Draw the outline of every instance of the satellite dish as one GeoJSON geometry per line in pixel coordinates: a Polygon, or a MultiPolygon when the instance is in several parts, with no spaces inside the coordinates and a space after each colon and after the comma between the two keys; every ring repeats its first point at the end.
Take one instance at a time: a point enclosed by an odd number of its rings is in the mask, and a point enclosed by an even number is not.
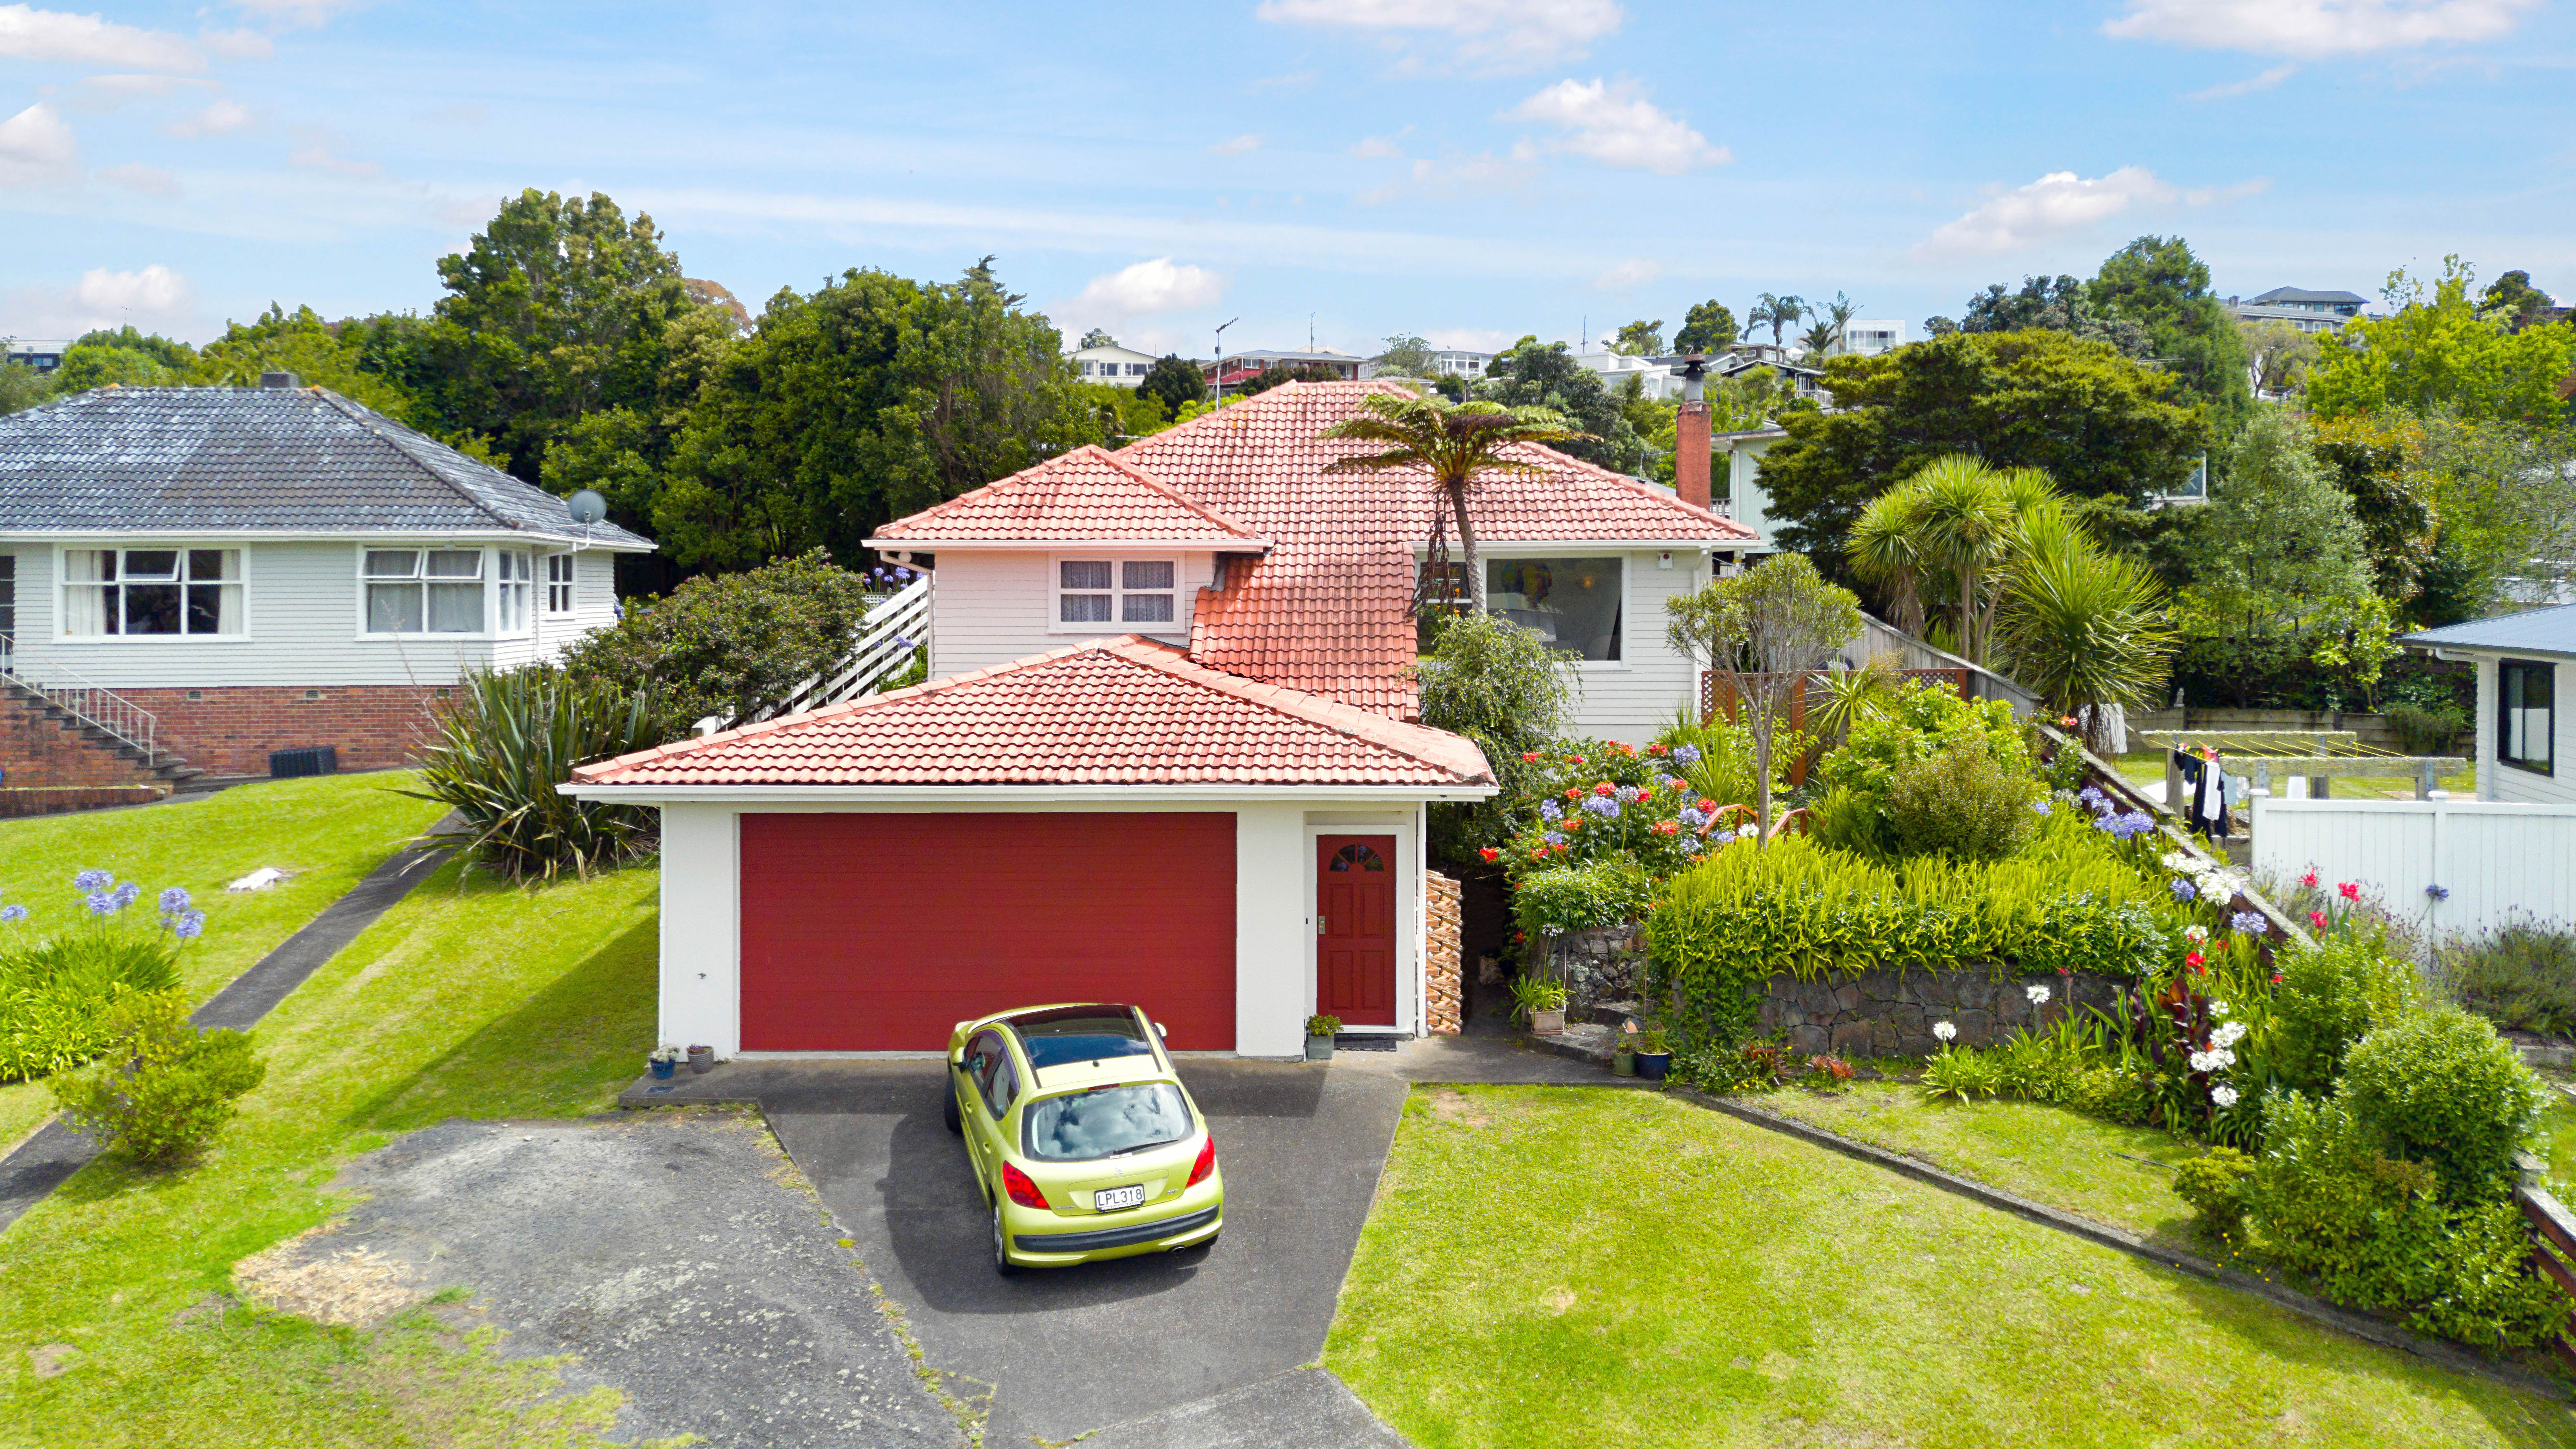
{"type": "Polygon", "coordinates": [[[568,513],[572,522],[585,526],[593,525],[603,520],[606,512],[606,504],[602,495],[595,490],[583,489],[572,494],[567,501],[568,513]]]}

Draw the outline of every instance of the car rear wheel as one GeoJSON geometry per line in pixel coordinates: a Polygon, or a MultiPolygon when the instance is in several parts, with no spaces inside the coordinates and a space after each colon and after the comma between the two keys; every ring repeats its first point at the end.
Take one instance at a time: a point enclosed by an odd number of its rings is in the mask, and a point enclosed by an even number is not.
{"type": "Polygon", "coordinates": [[[946,1129],[951,1135],[962,1136],[962,1118],[955,1088],[954,1073],[945,1085],[942,1116],[946,1129]]]}
{"type": "Polygon", "coordinates": [[[991,1236],[994,1266],[997,1274],[1003,1277],[1014,1277],[1022,1272],[1022,1266],[1011,1261],[1007,1253],[1003,1211],[1000,1202],[996,1201],[993,1208],[991,1236]]]}

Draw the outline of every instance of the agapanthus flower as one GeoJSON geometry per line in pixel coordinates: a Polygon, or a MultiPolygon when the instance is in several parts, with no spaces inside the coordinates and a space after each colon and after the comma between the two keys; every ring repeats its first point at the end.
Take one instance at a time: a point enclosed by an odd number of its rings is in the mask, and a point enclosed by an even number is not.
{"type": "Polygon", "coordinates": [[[75,890],[85,893],[104,892],[114,885],[114,877],[112,872],[100,869],[86,869],[77,873],[74,879],[75,890]]]}
{"type": "Polygon", "coordinates": [[[1687,766],[1695,763],[1702,758],[1702,753],[1697,747],[1687,744],[1672,747],[1671,758],[1680,765],[1687,766]]]}
{"type": "Polygon", "coordinates": [[[1607,819],[1618,819],[1622,812],[1620,804],[1614,799],[1606,796],[1595,796],[1586,800],[1583,806],[1583,810],[1607,819]]]}
{"type": "Polygon", "coordinates": [[[204,928],[205,916],[202,910],[191,909],[171,918],[170,929],[182,940],[193,940],[201,935],[204,928]]]}
{"type": "Polygon", "coordinates": [[[2197,892],[2191,881],[2179,877],[2169,881],[2169,888],[2175,900],[2181,903],[2187,903],[2193,900],[2197,892]]]}
{"type": "Polygon", "coordinates": [[[111,897],[119,910],[131,905],[141,896],[142,889],[138,884],[129,881],[118,885],[112,893],[111,897]]]}
{"type": "Polygon", "coordinates": [[[2199,869],[2202,863],[2186,852],[2175,851],[2166,853],[2160,858],[2163,865],[2168,869],[2188,874],[2199,869]]]}
{"type": "Polygon", "coordinates": [[[0,922],[11,922],[22,921],[28,918],[29,912],[25,905],[12,904],[0,907],[0,922]]]}
{"type": "Polygon", "coordinates": [[[2438,902],[2447,899],[2450,893],[2447,888],[2437,884],[2428,884],[2425,888],[2426,895],[2432,900],[2438,902]]]}
{"type": "Polygon", "coordinates": [[[2034,984],[2026,987],[2026,996],[2034,1006],[2044,1004],[2051,998],[2051,988],[2045,985],[2034,984]]]}
{"type": "Polygon", "coordinates": [[[1643,793],[1639,788],[1631,786],[1618,786],[1613,793],[1615,798],[1624,804],[1635,803],[1641,798],[1643,793]]]}
{"type": "Polygon", "coordinates": [[[2107,807],[2107,798],[2097,786],[2087,785],[2077,793],[2077,799],[2082,803],[2099,811],[2107,807]]]}
{"type": "Polygon", "coordinates": [[[2242,935],[2255,936],[2264,934],[2268,928],[2268,922],[2258,912],[2240,911],[2231,915],[2229,922],[2231,929],[2242,935]]]}
{"type": "Polygon", "coordinates": [[[1567,842],[1567,837],[1560,832],[1550,831],[1543,834],[1544,842],[1553,847],[1564,846],[1567,842]]]}
{"type": "Polygon", "coordinates": [[[158,897],[158,908],[164,915],[187,910],[191,903],[190,894],[184,888],[170,887],[163,890],[158,897]]]}
{"type": "Polygon", "coordinates": [[[1709,825],[1708,817],[1695,809],[1686,807],[1677,814],[1675,819],[1686,828],[1696,831],[1709,825]]]}
{"type": "Polygon", "coordinates": [[[84,903],[93,915],[102,917],[115,914],[119,907],[111,894],[104,891],[96,891],[84,897],[84,903]]]}
{"type": "Polygon", "coordinates": [[[1957,1035],[1957,1028],[1952,1022],[1946,1020],[1935,1023],[1932,1028],[1933,1036],[1946,1043],[1955,1039],[1957,1035]]]}
{"type": "Polygon", "coordinates": [[[2240,1096],[2234,1088],[2223,1083],[2215,1085],[2211,1088],[2211,1100],[2221,1109],[2233,1108],[2240,1096]]]}
{"type": "Polygon", "coordinates": [[[1539,809],[1539,814],[1542,819],[1551,822],[1561,819],[1564,813],[1562,808],[1551,798],[1542,802],[1539,809]]]}
{"type": "Polygon", "coordinates": [[[2033,801],[2032,806],[2034,813],[2043,816],[2049,816],[2052,812],[2050,803],[2045,799],[2033,801]]]}

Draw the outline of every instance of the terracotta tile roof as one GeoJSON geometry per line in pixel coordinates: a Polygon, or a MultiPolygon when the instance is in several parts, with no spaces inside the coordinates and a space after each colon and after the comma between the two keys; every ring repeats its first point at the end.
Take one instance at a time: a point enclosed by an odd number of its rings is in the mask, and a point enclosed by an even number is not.
{"type": "MultiPolygon", "coordinates": [[[[1202,592],[1193,618],[1191,653],[1215,668],[1329,696],[1400,719],[1418,714],[1414,625],[1407,612],[1414,581],[1414,545],[1428,539],[1436,491],[1426,475],[1327,475],[1324,465],[1361,450],[1363,445],[1317,439],[1324,428],[1355,413],[1368,394],[1404,390],[1392,382],[1289,383],[1118,450],[1117,457],[1275,542],[1265,557],[1230,563],[1223,588],[1202,592]]],[[[1482,545],[1520,541],[1757,542],[1757,534],[1649,486],[1544,448],[1526,450],[1547,472],[1489,478],[1470,492],[1470,509],[1482,545]]]]}
{"type": "Polygon", "coordinates": [[[1129,635],[1085,643],[986,669],[588,765],[573,771],[576,783],[618,785],[1064,785],[1087,784],[1392,785],[1443,787],[1493,784],[1492,771],[1476,746],[1463,738],[1316,696],[1217,672],[1170,646],[1129,635]]]}
{"type": "Polygon", "coordinates": [[[1201,505],[1096,445],[1087,445],[885,526],[869,542],[907,543],[1031,541],[1144,540],[1234,549],[1267,547],[1262,536],[1201,505]]]}

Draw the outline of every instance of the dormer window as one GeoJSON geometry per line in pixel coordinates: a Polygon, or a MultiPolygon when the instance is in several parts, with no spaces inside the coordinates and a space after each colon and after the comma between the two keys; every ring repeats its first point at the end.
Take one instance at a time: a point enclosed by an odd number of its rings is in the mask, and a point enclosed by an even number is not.
{"type": "Polygon", "coordinates": [[[1056,563],[1054,628],[1061,631],[1071,626],[1094,625],[1140,626],[1144,632],[1164,632],[1177,620],[1178,565],[1176,559],[1059,558],[1056,563]]]}

